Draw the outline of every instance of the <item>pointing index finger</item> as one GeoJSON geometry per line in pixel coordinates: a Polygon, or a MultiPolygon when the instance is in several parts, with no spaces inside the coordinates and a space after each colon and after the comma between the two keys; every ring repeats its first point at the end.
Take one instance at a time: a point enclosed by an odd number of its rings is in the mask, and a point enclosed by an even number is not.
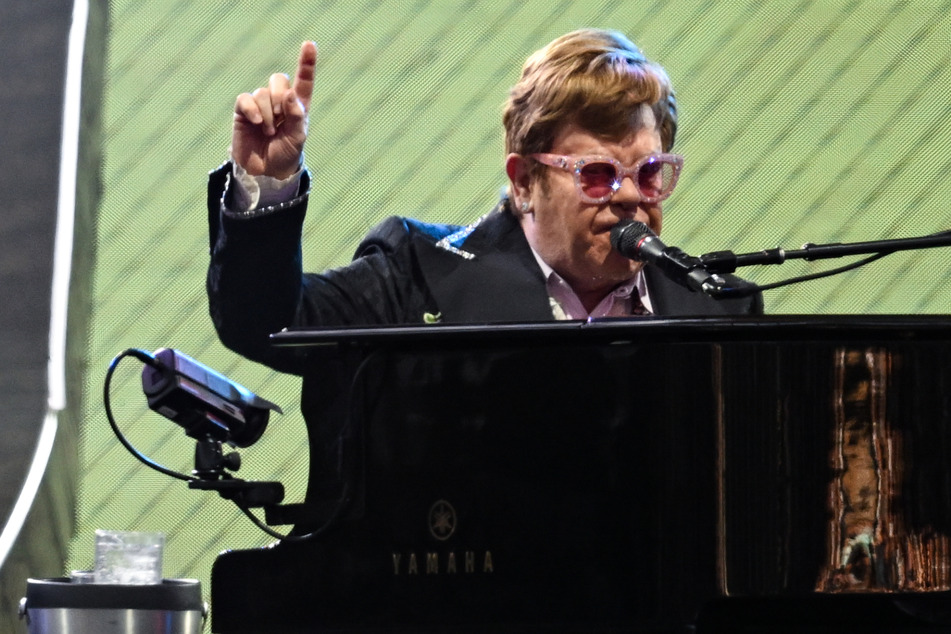
{"type": "Polygon", "coordinates": [[[315,43],[311,41],[307,41],[302,44],[296,73],[293,85],[294,91],[298,98],[304,106],[305,111],[309,111],[313,89],[317,56],[317,47],[315,43]]]}

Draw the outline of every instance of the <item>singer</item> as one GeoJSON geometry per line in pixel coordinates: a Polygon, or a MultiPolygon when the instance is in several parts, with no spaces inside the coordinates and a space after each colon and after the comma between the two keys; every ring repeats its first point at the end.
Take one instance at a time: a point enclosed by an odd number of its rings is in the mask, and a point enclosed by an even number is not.
{"type": "Polygon", "coordinates": [[[612,248],[609,231],[623,219],[641,222],[660,235],[663,201],[674,192],[684,159],[672,153],[677,127],[676,99],[665,70],[647,59],[627,37],[614,31],[583,29],[561,36],[528,58],[503,112],[507,192],[491,211],[468,226],[433,224],[393,216],[374,228],[359,246],[351,265],[317,274],[301,271],[300,238],[312,182],[303,155],[310,117],[319,126],[319,113],[309,112],[318,52],[312,42],[302,44],[295,78],[273,74],[266,85],[236,98],[230,161],[211,174],[209,185],[211,259],[207,282],[211,314],[221,340],[235,351],[284,371],[300,373],[292,354],[269,347],[268,335],[286,327],[445,323],[482,323],[645,315],[686,316],[762,313],[762,297],[719,301],[668,279],[661,267],[628,258],[612,248]]]}

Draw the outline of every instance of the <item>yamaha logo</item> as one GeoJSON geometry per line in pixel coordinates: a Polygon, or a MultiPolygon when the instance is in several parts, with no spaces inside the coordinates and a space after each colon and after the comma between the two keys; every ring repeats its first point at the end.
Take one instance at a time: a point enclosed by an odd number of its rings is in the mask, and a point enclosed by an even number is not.
{"type": "Polygon", "coordinates": [[[444,541],[450,538],[455,531],[457,518],[455,511],[451,504],[445,500],[439,500],[431,506],[429,513],[429,529],[432,536],[439,541],[444,541]]]}
{"type": "MultiPolygon", "coordinates": [[[[467,575],[479,573],[490,574],[494,572],[494,563],[491,551],[467,549],[460,551],[458,558],[455,550],[450,551],[436,549],[421,553],[414,551],[392,553],[393,574],[397,576],[404,575],[410,576],[427,575],[467,575]]],[[[457,517],[455,509],[448,501],[440,499],[431,506],[428,515],[428,525],[431,536],[440,542],[444,542],[454,535],[457,527],[457,517]]],[[[442,545],[438,548],[449,548],[442,545]]]]}

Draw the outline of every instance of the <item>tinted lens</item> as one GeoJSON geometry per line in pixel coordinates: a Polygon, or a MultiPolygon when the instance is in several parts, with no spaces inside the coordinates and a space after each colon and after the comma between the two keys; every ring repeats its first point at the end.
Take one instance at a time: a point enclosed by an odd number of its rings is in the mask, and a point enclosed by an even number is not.
{"type": "Polygon", "coordinates": [[[589,197],[597,199],[611,195],[617,188],[617,170],[613,164],[606,162],[590,162],[581,166],[579,174],[582,189],[589,197]]]}
{"type": "Polygon", "coordinates": [[[637,181],[638,187],[643,195],[653,198],[664,194],[668,192],[672,184],[675,168],[673,164],[659,159],[652,159],[640,168],[637,175],[637,181]]]}

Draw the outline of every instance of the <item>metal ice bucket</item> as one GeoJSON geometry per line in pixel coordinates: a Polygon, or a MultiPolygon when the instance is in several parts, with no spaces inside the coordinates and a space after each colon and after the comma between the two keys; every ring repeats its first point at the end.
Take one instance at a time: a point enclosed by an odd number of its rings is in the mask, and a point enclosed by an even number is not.
{"type": "Polygon", "coordinates": [[[68,578],[50,579],[28,579],[26,595],[20,602],[20,617],[26,621],[29,634],[200,634],[207,611],[202,601],[199,580],[167,579],[157,585],[120,585],[71,583],[68,578]]]}

